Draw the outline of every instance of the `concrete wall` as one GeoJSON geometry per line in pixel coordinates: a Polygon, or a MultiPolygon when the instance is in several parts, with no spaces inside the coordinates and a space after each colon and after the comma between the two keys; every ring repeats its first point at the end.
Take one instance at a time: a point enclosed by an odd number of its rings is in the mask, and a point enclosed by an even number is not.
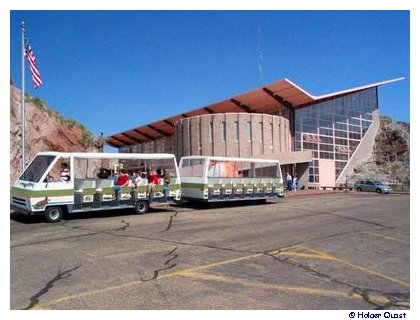
{"type": "Polygon", "coordinates": [[[300,189],[303,187],[307,188],[309,181],[309,163],[307,162],[305,163],[298,163],[296,166],[296,171],[298,175],[298,188],[300,189]]]}

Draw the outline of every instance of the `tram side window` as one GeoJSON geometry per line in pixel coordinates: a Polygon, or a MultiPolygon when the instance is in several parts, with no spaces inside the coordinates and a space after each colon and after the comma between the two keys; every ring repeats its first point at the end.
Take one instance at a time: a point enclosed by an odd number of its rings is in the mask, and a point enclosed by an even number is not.
{"type": "Polygon", "coordinates": [[[211,178],[236,178],[243,177],[242,167],[240,162],[234,161],[215,161],[213,160],[209,162],[208,173],[208,177],[211,178]]]}
{"type": "Polygon", "coordinates": [[[88,162],[87,159],[74,158],[74,167],[75,165],[74,171],[74,175],[75,179],[86,179],[87,177],[88,166],[88,162]]]}
{"type": "Polygon", "coordinates": [[[175,163],[173,159],[153,159],[151,160],[146,160],[146,168],[152,171],[154,171],[159,175],[163,175],[164,170],[166,170],[169,174],[171,178],[176,178],[176,170],[175,163]]]}
{"type": "Polygon", "coordinates": [[[277,164],[267,163],[261,163],[255,162],[257,163],[251,162],[243,162],[242,165],[242,171],[243,177],[248,178],[278,178],[280,175],[279,170],[277,164]]]}
{"type": "Polygon", "coordinates": [[[74,173],[75,179],[93,179],[98,178],[98,173],[100,173],[102,169],[106,169],[110,174],[111,168],[110,161],[102,159],[82,158],[74,158],[74,173]]]}
{"type": "Polygon", "coordinates": [[[250,178],[254,177],[254,172],[252,168],[252,166],[250,162],[242,162],[241,165],[242,168],[241,173],[244,178],[250,178]]]}
{"type": "Polygon", "coordinates": [[[278,178],[279,174],[278,165],[270,163],[256,163],[255,166],[255,177],[262,178],[278,178]]]}
{"type": "Polygon", "coordinates": [[[48,173],[48,174],[45,179],[44,182],[58,182],[62,181],[65,182],[69,182],[70,180],[70,159],[68,158],[60,158],[54,165],[48,173]]]}
{"type": "Polygon", "coordinates": [[[204,164],[204,159],[184,159],[182,164],[181,171],[181,175],[185,177],[201,177],[203,176],[204,164]]]}

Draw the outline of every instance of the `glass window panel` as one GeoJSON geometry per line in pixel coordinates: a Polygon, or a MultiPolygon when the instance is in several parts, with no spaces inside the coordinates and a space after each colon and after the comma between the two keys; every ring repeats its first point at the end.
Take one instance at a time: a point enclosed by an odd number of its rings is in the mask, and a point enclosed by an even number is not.
{"type": "Polygon", "coordinates": [[[333,129],[321,128],[319,128],[319,134],[326,135],[333,135],[333,129]]]}
{"type": "Polygon", "coordinates": [[[345,131],[335,130],[335,136],[340,137],[347,137],[347,132],[345,131]]]}
{"type": "Polygon", "coordinates": [[[239,139],[239,121],[235,121],[235,141],[238,141],[239,139]]]}
{"type": "Polygon", "coordinates": [[[225,142],[226,140],[226,122],[224,121],[222,121],[222,141],[225,142]]]}
{"type": "Polygon", "coordinates": [[[342,145],[347,145],[347,141],[348,141],[347,139],[337,138],[335,140],[335,144],[342,145]]]}
{"type": "Polygon", "coordinates": [[[339,122],[335,124],[335,128],[338,129],[343,130],[347,130],[347,124],[345,123],[339,122]]]}
{"type": "Polygon", "coordinates": [[[334,159],[334,153],[330,152],[320,152],[320,158],[325,159],[334,159]]]}
{"type": "Polygon", "coordinates": [[[348,160],[348,155],[346,154],[336,153],[335,155],[335,159],[338,160],[348,160]]]}
{"type": "Polygon", "coordinates": [[[320,144],[320,149],[318,150],[323,151],[334,151],[334,146],[329,144],[320,144]]]}
{"type": "Polygon", "coordinates": [[[213,122],[210,122],[209,125],[209,139],[210,143],[212,143],[214,138],[214,135],[213,122]]]}
{"type": "Polygon", "coordinates": [[[349,119],[349,124],[354,125],[360,125],[360,121],[361,121],[360,119],[350,118],[349,119]]]}
{"type": "Polygon", "coordinates": [[[360,141],[353,140],[349,140],[349,145],[350,147],[354,147],[354,148],[358,146],[359,142],[360,141]]]}
{"type": "Polygon", "coordinates": [[[354,133],[350,132],[349,134],[349,138],[352,139],[359,139],[359,140],[361,139],[361,135],[358,133],[354,133]]]}
{"type": "Polygon", "coordinates": [[[332,138],[334,137],[327,137],[321,136],[320,138],[320,142],[325,143],[332,144],[334,139],[332,138]]]}
{"type": "Polygon", "coordinates": [[[350,125],[349,127],[349,131],[351,132],[360,133],[360,126],[350,125]]]}
{"type": "Polygon", "coordinates": [[[337,123],[341,123],[346,124],[347,122],[347,116],[345,115],[340,114],[336,114],[334,119],[336,122],[337,123]]]}
{"type": "Polygon", "coordinates": [[[364,128],[368,128],[372,123],[372,121],[364,120],[362,122],[362,127],[364,128]]]}
{"type": "Polygon", "coordinates": [[[362,115],[362,117],[367,120],[372,120],[373,118],[372,119],[372,114],[366,113],[362,115]]]}

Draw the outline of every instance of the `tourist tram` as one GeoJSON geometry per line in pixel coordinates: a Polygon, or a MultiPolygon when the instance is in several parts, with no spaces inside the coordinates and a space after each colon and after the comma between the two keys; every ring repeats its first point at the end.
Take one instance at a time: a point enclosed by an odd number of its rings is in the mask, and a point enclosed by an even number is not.
{"type": "Polygon", "coordinates": [[[187,156],[181,158],[179,167],[181,179],[182,196],[181,199],[187,201],[217,202],[224,201],[259,200],[266,200],[270,198],[283,197],[283,181],[279,160],[238,158],[205,156],[187,156]]]}
{"type": "Polygon", "coordinates": [[[31,215],[36,214],[43,214],[48,222],[58,222],[62,217],[63,213],[87,212],[114,209],[132,208],[138,213],[146,213],[150,205],[171,203],[180,200],[181,193],[179,172],[174,154],[96,153],[76,153],[42,152],[37,154],[20,177],[11,188],[11,207],[17,211],[31,215]],[[127,176],[127,172],[137,179],[130,179],[127,186],[120,186],[117,177],[123,173],[127,176]],[[160,170],[161,176],[157,178],[158,183],[151,187],[145,172],[157,174],[160,170]],[[165,171],[165,180],[161,173],[165,171]]]}
{"type": "Polygon", "coordinates": [[[30,215],[43,214],[48,222],[59,222],[64,213],[89,212],[116,209],[132,208],[137,213],[146,213],[151,205],[178,203],[184,201],[218,202],[225,201],[266,200],[270,198],[283,197],[283,181],[279,160],[198,156],[189,156],[181,158],[179,169],[174,154],[97,153],[76,153],[42,152],[37,154],[20,177],[11,188],[10,203],[14,210],[30,215]],[[126,174],[126,184],[120,184],[120,177],[126,174]],[[150,183],[150,175],[156,176],[154,183],[150,183]]]}

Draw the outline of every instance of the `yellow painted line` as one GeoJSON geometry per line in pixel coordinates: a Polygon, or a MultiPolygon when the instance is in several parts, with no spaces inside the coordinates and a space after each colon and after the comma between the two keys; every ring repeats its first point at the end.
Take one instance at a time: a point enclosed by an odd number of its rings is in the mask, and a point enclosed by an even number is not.
{"type": "Polygon", "coordinates": [[[185,272],[180,275],[184,276],[204,280],[222,282],[232,284],[239,284],[248,287],[260,289],[265,290],[272,290],[285,291],[303,294],[321,296],[327,297],[344,298],[351,298],[362,299],[362,297],[358,294],[350,292],[346,292],[331,290],[322,289],[306,287],[301,287],[280,285],[249,281],[244,279],[235,278],[205,273],[185,272]]]}
{"type": "Polygon", "coordinates": [[[410,287],[409,283],[403,280],[390,276],[374,270],[349,262],[331,255],[323,252],[312,249],[303,246],[299,246],[302,248],[306,249],[306,250],[314,252],[330,260],[335,261],[361,271],[365,273],[375,275],[377,276],[399,284],[406,287],[410,287]]]}
{"type": "Polygon", "coordinates": [[[408,245],[410,245],[410,243],[406,241],[392,237],[383,235],[381,234],[376,233],[367,231],[364,231],[360,233],[362,233],[371,235],[383,238],[389,240],[402,243],[408,245]]]}
{"type": "MultiPolygon", "coordinates": [[[[32,309],[44,309],[50,305],[56,304],[68,300],[82,298],[87,296],[105,292],[110,291],[117,290],[136,285],[146,283],[143,281],[140,280],[113,286],[98,289],[67,296],[53,300],[38,304],[38,305],[32,309]]],[[[177,276],[185,273],[189,273],[200,270],[216,266],[222,265],[253,258],[263,256],[263,253],[259,253],[257,254],[249,255],[237,258],[229,259],[211,263],[203,265],[196,267],[185,269],[159,276],[154,280],[157,280],[177,276]]],[[[274,250],[276,251],[271,252],[278,252],[278,250],[274,250]]]]}
{"type": "Polygon", "coordinates": [[[293,252],[282,252],[278,255],[283,256],[289,256],[296,257],[311,258],[316,259],[331,260],[331,258],[322,255],[316,254],[312,254],[293,252]]]}
{"type": "Polygon", "coordinates": [[[263,253],[257,253],[259,254],[255,254],[237,258],[226,260],[216,262],[207,264],[189,269],[178,271],[178,273],[189,272],[195,271],[212,267],[221,265],[233,263],[238,261],[245,260],[257,257],[264,255],[263,253]]]}

